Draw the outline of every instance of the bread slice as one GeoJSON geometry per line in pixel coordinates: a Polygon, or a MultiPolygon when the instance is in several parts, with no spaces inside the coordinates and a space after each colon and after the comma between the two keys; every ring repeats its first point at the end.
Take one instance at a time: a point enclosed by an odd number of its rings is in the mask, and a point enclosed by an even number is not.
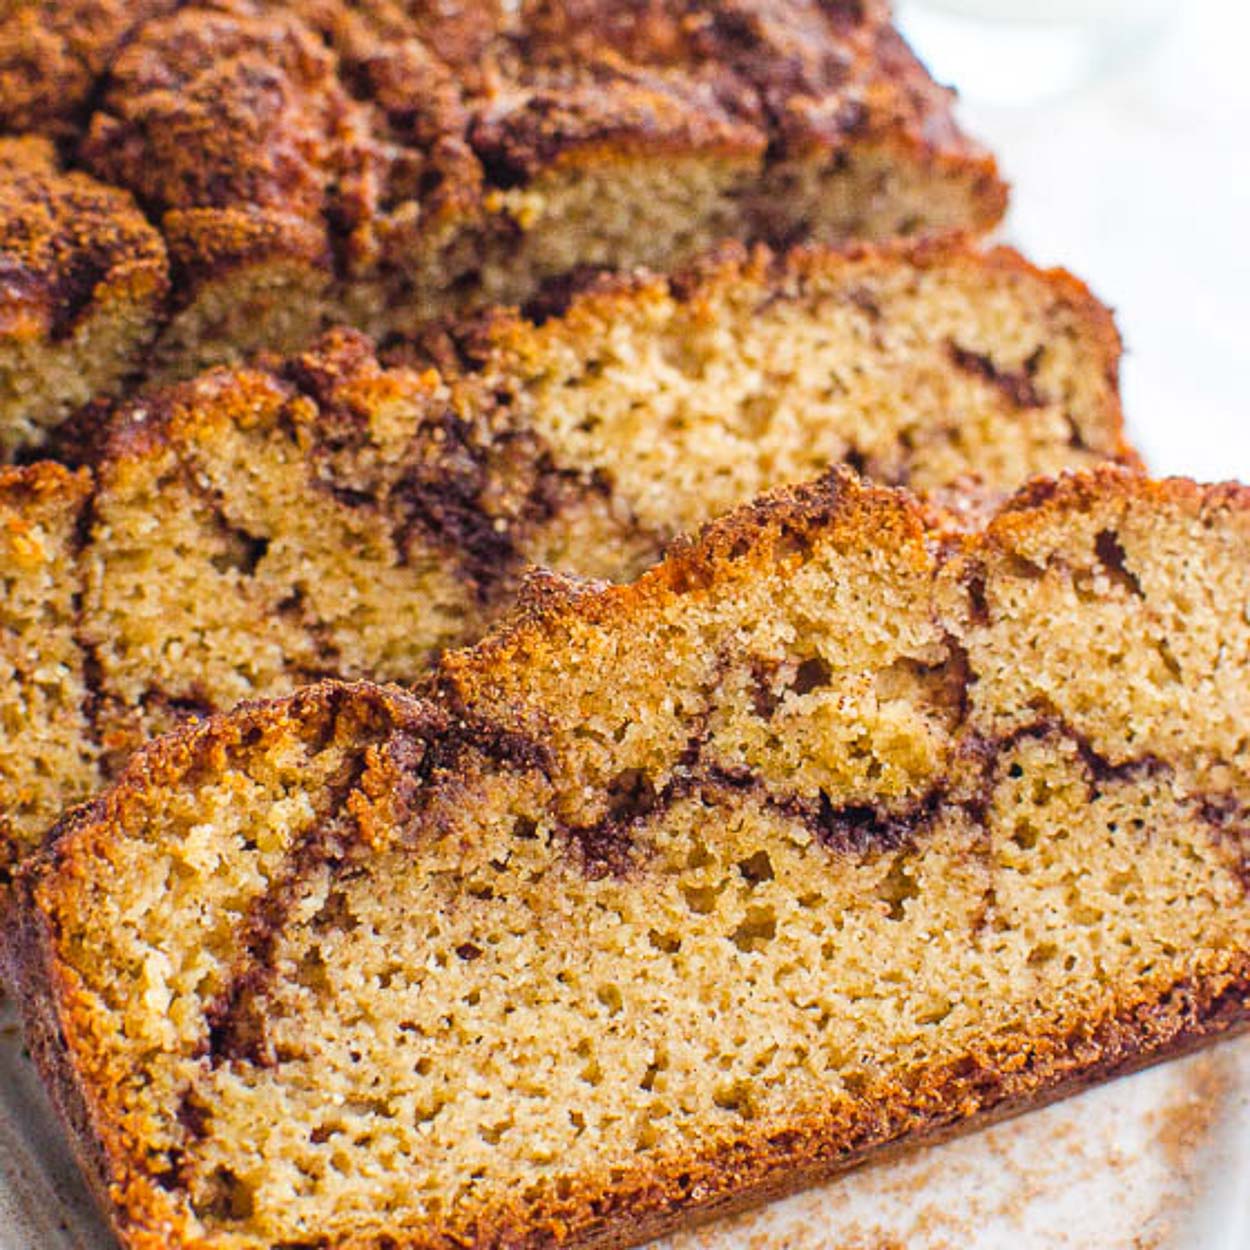
{"type": "Polygon", "coordinates": [[[36,829],[90,778],[98,775],[97,749],[91,727],[91,702],[85,656],[76,632],[80,578],[76,563],[78,516],[90,497],[91,483],[86,471],[74,474],[57,465],[39,464],[26,469],[0,469],[0,874],[7,873],[10,858],[22,849],[15,831],[36,829]]]}
{"type": "Polygon", "coordinates": [[[1250,925],[1246,841],[1250,818],[1250,491],[1102,471],[1030,487],[973,533],[938,525],[906,495],[841,474],[732,514],[628,587],[592,588],[544,575],[511,625],[476,649],[447,657],[423,700],[390,688],[325,684],[182,731],[141,750],[109,793],[79,811],[21,876],[20,927],[8,953],[36,1054],[124,1246],[248,1248],[617,1245],[1061,1095],[1224,1034],[1250,1016],[1250,925]]]}
{"type": "Polygon", "coordinates": [[[0,464],[19,451],[42,447],[50,431],[92,398],[113,396],[145,366],[147,350],[160,326],[168,284],[167,261],[162,237],[144,218],[127,192],[102,184],[80,172],[61,171],[50,143],[38,138],[0,139],[0,464]]]}
{"type": "MultiPolygon", "coordinates": [[[[87,687],[78,715],[0,721],[0,810],[13,859],[71,803],[90,795],[139,741],[182,720],[329,675],[415,681],[440,649],[474,640],[511,601],[526,562],[594,577],[627,578],[655,560],[671,537],[773,486],[848,461],[883,479],[942,486],[976,470],[990,489],[1014,486],[1030,474],[1114,459],[1129,462],[1115,386],[1119,345],[1109,315],[1067,274],[1037,272],[1013,253],[948,246],[721,257],[672,280],[642,277],[601,281],[546,305],[542,324],[498,311],[427,335],[427,351],[404,366],[383,367],[359,336],[334,334],[313,352],[244,371],[216,372],[132,406],[87,452],[91,486],[66,482],[59,534],[59,592],[75,605],[69,645],[87,687]],[[30,787],[22,750],[32,723],[63,748],[65,767],[47,773],[35,801],[12,805],[3,796],[30,787]]],[[[38,656],[54,642],[35,622],[15,623],[12,644],[38,656]]],[[[43,593],[42,572],[18,570],[33,598],[43,593]]]]}
{"type": "MultiPolygon", "coordinates": [[[[668,269],[728,237],[780,244],[988,229],[1001,218],[1007,195],[992,158],[962,135],[952,120],[949,93],[935,85],[893,30],[884,3],[828,4],[820,0],[742,0],[711,6],[689,0],[528,0],[524,3],[403,4],[390,0],[276,0],[266,3],[177,3],[173,0],[34,0],[0,13],[0,132],[52,134],[124,204],[132,193],[160,231],[171,258],[175,286],[147,372],[169,380],[261,348],[296,351],[330,321],[381,334],[410,331],[419,320],[493,302],[527,301],[547,278],[585,265],[668,269]]],[[[120,347],[109,360],[100,338],[123,332],[100,327],[93,362],[124,373],[120,347]]],[[[30,419],[47,425],[61,414],[59,393],[30,419]]],[[[35,362],[31,399],[54,387],[35,362]]],[[[0,434],[0,451],[23,434],[21,422],[0,434]]],[[[25,208],[37,221],[42,201],[31,195],[25,208]]]]}

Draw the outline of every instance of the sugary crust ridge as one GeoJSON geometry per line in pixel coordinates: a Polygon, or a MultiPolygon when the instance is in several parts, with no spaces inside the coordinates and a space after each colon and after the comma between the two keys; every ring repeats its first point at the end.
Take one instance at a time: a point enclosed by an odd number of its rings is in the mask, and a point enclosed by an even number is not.
{"type": "Polygon", "coordinates": [[[1104,507],[1117,500],[1170,504],[1202,513],[1235,513],[1250,527],[1250,488],[1236,483],[1201,485],[1188,478],[1152,479],[1123,466],[1107,465],[1077,473],[1037,479],[980,512],[970,521],[934,501],[868,485],[843,468],[800,486],[777,490],[705,525],[696,536],[682,537],[670,545],[665,558],[627,585],[598,586],[538,570],[531,573],[515,609],[476,646],[446,654],[431,680],[441,695],[457,705],[471,706],[479,688],[504,681],[533,650],[568,637],[570,624],[585,622],[600,625],[629,621],[644,604],[660,604],[724,581],[751,578],[753,569],[769,568],[776,554],[820,540],[837,545],[839,528],[852,535],[871,528],[887,549],[913,550],[919,539],[942,560],[975,561],[982,551],[1011,546],[1016,537],[1081,504],[1104,507]]]}
{"type": "Polygon", "coordinates": [[[61,498],[77,500],[86,496],[90,488],[90,474],[85,470],[74,471],[51,461],[41,461],[19,468],[0,466],[0,505],[11,511],[6,516],[6,521],[23,528],[24,517],[18,513],[31,502],[40,503],[61,498]]]}

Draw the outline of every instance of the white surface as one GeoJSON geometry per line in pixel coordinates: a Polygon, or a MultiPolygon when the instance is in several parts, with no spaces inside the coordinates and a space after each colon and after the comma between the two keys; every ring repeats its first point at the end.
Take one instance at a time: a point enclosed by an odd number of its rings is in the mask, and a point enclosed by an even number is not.
{"type": "MultiPolygon", "coordinates": [[[[925,0],[930,7],[958,14],[993,20],[1028,23],[1088,23],[1108,20],[1131,18],[1142,5],[1143,0],[925,0]]],[[[1145,0],[1149,4],[1158,0],[1145,0]]]]}
{"type": "MultiPolygon", "coordinates": [[[[1250,13],[1239,4],[1206,2],[1177,7],[1172,27],[1150,57],[1076,96],[1023,112],[966,100],[963,117],[999,154],[1016,192],[1008,234],[1036,259],[1070,267],[1116,308],[1130,352],[1124,371],[1124,393],[1134,437],[1156,472],[1250,479],[1250,244],[1250,13]]],[[[671,1240],[672,1250],[1159,1250],[1250,1250],[1250,1043],[1249,1039],[1118,1083],[1021,1120],[808,1193],[736,1221],[671,1240]]],[[[11,1025],[0,1024],[0,1250],[97,1250],[110,1244],[89,1209],[11,1025]]]]}
{"type": "MultiPolygon", "coordinates": [[[[1132,435],[1154,471],[1214,480],[1237,477],[1250,481],[1250,7],[1237,0],[1195,0],[1177,6],[1162,35],[1147,53],[1079,93],[1027,108],[1010,108],[965,98],[960,111],[969,129],[994,149],[1014,190],[1006,235],[1038,262],[1063,265],[1087,280],[1099,296],[1114,307],[1127,348],[1122,387],[1132,435]]],[[[942,79],[944,66],[934,62],[932,71],[942,79]]]]}

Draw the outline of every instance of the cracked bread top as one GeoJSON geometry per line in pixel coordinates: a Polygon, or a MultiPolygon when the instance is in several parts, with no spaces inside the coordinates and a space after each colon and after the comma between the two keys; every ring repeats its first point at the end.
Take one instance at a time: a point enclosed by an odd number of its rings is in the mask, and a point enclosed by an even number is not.
{"type": "MultiPolygon", "coordinates": [[[[887,132],[949,155],[982,156],[951,122],[948,99],[904,49],[881,4],[832,4],[811,0],[744,0],[713,6],[678,0],[608,4],[593,0],[532,0],[511,17],[484,7],[442,13],[398,4],[287,3],[151,4],[122,24],[108,0],[96,0],[102,15],[76,15],[106,49],[99,104],[86,128],[86,160],[133,187],[152,207],[278,204],[291,188],[278,160],[258,146],[258,137],[304,148],[297,161],[325,171],[361,152],[378,164],[380,189],[402,182],[419,150],[468,137],[484,181],[500,186],[604,141],[715,143],[784,154],[816,145],[832,151],[860,136],[887,132]],[[174,160],[172,169],[156,171],[150,158],[159,151],[174,160]]],[[[61,5],[31,5],[21,14],[21,29],[65,26],[61,5]]],[[[34,39],[25,50],[17,39],[9,44],[12,61],[41,55],[34,39]]],[[[323,206],[298,200],[288,208],[301,215],[323,206]]]]}
{"type": "Polygon", "coordinates": [[[852,142],[884,135],[945,159],[989,162],[952,124],[946,94],[935,87],[889,27],[881,6],[829,5],[802,0],[708,6],[689,3],[530,3],[514,18],[482,11],[468,24],[459,9],[450,22],[396,5],[323,3],[192,6],[136,27],[109,66],[104,92],[84,136],[83,159],[91,169],[134,190],[150,210],[235,207],[281,213],[317,224],[360,260],[369,247],[355,232],[376,235],[379,222],[467,206],[494,188],[513,188],[556,166],[635,150],[790,155],[818,148],[831,153],[852,142]]]}

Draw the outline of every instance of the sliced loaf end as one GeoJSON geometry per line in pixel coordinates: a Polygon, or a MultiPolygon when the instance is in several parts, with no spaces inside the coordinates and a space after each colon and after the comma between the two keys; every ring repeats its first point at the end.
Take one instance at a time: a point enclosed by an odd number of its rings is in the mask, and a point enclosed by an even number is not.
{"type": "Polygon", "coordinates": [[[628,588],[588,589],[546,578],[496,639],[445,661],[426,701],[376,687],[327,685],[223,717],[144,749],[109,794],[74,817],[22,879],[20,939],[9,948],[39,1061],[56,1086],[126,1244],[366,1246],[616,1244],[1058,1095],[1242,1026],[1250,1012],[1250,912],[1245,895],[1250,763],[1243,732],[1250,679],[1250,500],[1242,489],[1150,482],[1109,470],[1027,490],[982,529],[936,528],[905,495],[838,477],[735,513],[628,588]]]}

